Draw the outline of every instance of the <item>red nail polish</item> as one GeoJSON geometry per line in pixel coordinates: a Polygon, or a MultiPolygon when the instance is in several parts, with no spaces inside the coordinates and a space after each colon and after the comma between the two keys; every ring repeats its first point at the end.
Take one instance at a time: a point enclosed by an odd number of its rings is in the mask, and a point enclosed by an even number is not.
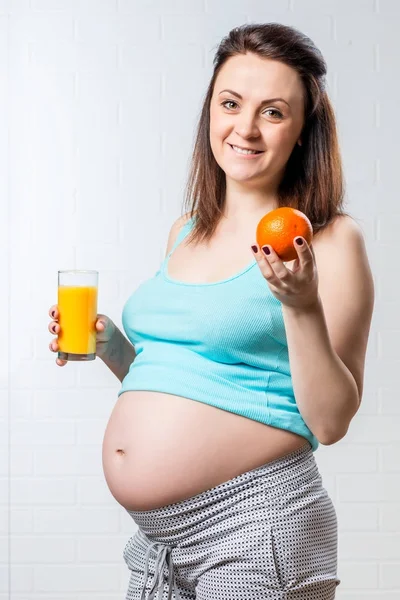
{"type": "Polygon", "coordinates": [[[267,247],[263,247],[262,249],[266,255],[270,255],[271,252],[269,248],[267,247]]]}
{"type": "Polygon", "coordinates": [[[258,251],[257,246],[253,245],[251,247],[254,252],[257,253],[258,251]]]}

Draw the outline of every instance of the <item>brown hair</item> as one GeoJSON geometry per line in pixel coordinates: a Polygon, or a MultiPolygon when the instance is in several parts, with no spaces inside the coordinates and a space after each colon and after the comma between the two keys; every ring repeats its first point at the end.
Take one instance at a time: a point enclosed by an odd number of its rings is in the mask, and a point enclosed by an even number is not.
{"type": "Polygon", "coordinates": [[[321,53],[310,38],[294,28],[276,23],[248,24],[232,29],[220,43],[213,61],[214,71],[206,93],[199,121],[185,194],[184,211],[189,211],[192,218],[196,214],[195,224],[188,239],[195,241],[211,238],[221,217],[226,188],[225,174],[214,158],[209,140],[210,104],[216,79],[221,67],[230,57],[250,52],[264,58],[275,59],[295,69],[299,74],[305,89],[305,123],[301,135],[302,147],[296,143],[287,162],[284,175],[278,189],[278,206],[290,206],[304,212],[310,220],[315,234],[330,224],[338,214],[348,214],[343,211],[344,183],[334,111],[325,89],[326,63],[321,53]]]}

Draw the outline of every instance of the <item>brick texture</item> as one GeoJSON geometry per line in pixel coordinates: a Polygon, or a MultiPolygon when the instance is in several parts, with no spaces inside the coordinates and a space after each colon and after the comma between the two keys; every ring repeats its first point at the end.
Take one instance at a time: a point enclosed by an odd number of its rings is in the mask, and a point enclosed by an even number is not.
{"type": "Polygon", "coordinates": [[[398,394],[399,337],[400,331],[398,277],[400,210],[398,189],[399,87],[398,69],[400,10],[397,0],[105,0],[0,0],[0,192],[2,215],[0,222],[0,268],[3,292],[0,296],[3,324],[0,351],[0,600],[121,600],[128,583],[128,573],[121,554],[135,526],[109,492],[103,477],[101,458],[102,436],[120,385],[100,361],[58,369],[48,349],[48,307],[56,301],[57,269],[84,268],[100,270],[99,311],[108,314],[121,328],[121,310],[128,294],[158,268],[172,223],[180,212],[188,162],[201,102],[209,78],[216,45],[229,29],[244,22],[277,21],[298,27],[314,39],[328,62],[328,88],[336,110],[347,185],[347,206],[363,227],[376,285],[376,303],[367,358],[363,403],[345,439],[332,446],[319,448],[316,455],[325,484],[334,501],[339,519],[339,600],[392,600],[400,598],[400,404],[398,394]]]}

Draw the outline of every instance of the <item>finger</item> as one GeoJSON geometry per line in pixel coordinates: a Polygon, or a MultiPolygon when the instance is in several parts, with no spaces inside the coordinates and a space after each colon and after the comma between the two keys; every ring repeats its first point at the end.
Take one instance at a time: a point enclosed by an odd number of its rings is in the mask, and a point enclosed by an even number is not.
{"type": "Polygon", "coordinates": [[[66,365],[67,363],[67,361],[62,360],[58,358],[56,360],[57,365],[61,366],[61,367],[66,365]]]}
{"type": "Polygon", "coordinates": [[[300,265],[299,258],[297,257],[293,263],[294,264],[290,267],[291,266],[286,267],[291,270],[293,274],[297,273],[298,269],[299,271],[300,265]]]}
{"type": "Polygon", "coordinates": [[[54,319],[58,319],[58,306],[56,305],[52,305],[49,310],[49,315],[54,319]]]}
{"type": "Polygon", "coordinates": [[[105,322],[101,320],[97,320],[96,323],[96,329],[101,332],[103,332],[105,330],[106,326],[105,322]]]}
{"type": "Polygon", "coordinates": [[[60,326],[57,322],[53,321],[48,325],[48,329],[51,333],[56,334],[58,334],[60,330],[60,326]]]}
{"type": "Polygon", "coordinates": [[[297,252],[299,260],[300,265],[300,269],[306,269],[314,265],[314,256],[313,252],[307,242],[303,237],[298,236],[294,240],[294,246],[297,252]],[[301,243],[298,242],[301,241],[301,243]]]}
{"type": "Polygon", "coordinates": [[[53,340],[49,343],[49,347],[51,351],[56,352],[58,351],[58,345],[57,340],[53,340]]]}
{"type": "Polygon", "coordinates": [[[260,249],[259,244],[255,244],[251,247],[257,262],[262,274],[269,283],[278,283],[278,279],[275,274],[264,253],[260,249]]]}
{"type": "Polygon", "coordinates": [[[265,244],[262,249],[264,256],[268,262],[276,276],[282,281],[288,281],[291,277],[291,272],[285,265],[278,255],[271,246],[265,244]]]}

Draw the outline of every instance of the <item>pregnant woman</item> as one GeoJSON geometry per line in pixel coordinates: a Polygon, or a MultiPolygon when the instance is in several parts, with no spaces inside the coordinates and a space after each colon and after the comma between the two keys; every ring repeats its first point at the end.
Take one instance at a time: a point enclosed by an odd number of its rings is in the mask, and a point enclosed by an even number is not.
{"type": "MultiPolygon", "coordinates": [[[[220,43],[201,115],[188,185],[187,212],[171,226],[165,258],[158,271],[135,290],[123,307],[122,320],[128,340],[106,315],[97,315],[97,354],[123,384],[104,435],[103,460],[105,478],[113,496],[129,512],[138,527],[123,551],[131,575],[126,600],[162,599],[189,600],[332,600],[340,580],[337,575],[337,524],[335,508],[322,483],[314,454],[319,444],[332,445],[344,437],[360,405],[363,390],[364,364],[374,300],[374,287],[361,229],[343,209],[343,182],[334,113],[325,88],[326,63],[312,41],[297,30],[278,24],[252,24],[233,29],[220,43]],[[255,242],[256,225],[265,214],[281,205],[301,209],[311,221],[315,234],[311,245],[301,236],[294,239],[297,259],[284,263],[271,246],[259,247],[255,242]]],[[[54,305],[49,330],[59,335],[58,310],[54,305]]],[[[56,338],[49,346],[57,352],[56,338]]]]}

